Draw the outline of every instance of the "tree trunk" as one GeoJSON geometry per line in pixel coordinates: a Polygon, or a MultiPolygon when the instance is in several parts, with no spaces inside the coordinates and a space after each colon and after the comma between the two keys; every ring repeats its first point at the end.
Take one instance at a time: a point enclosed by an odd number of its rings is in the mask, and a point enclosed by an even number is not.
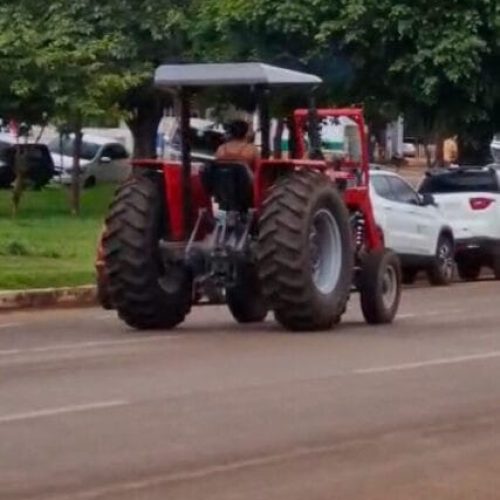
{"type": "Polygon", "coordinates": [[[445,167],[444,166],[444,140],[445,140],[442,134],[438,134],[436,137],[436,144],[435,161],[435,165],[439,168],[445,167]]]}
{"type": "Polygon", "coordinates": [[[71,211],[73,215],[80,215],[80,193],[81,189],[80,176],[80,161],[83,135],[81,119],[78,118],[75,122],[74,133],[75,134],[73,152],[72,180],[71,185],[71,211]]]}
{"type": "Polygon", "coordinates": [[[429,170],[432,166],[432,156],[431,154],[429,142],[427,137],[425,137],[423,141],[424,150],[427,166],[429,170]]]}
{"type": "Polygon", "coordinates": [[[163,105],[159,98],[155,97],[151,99],[145,99],[135,110],[135,116],[127,122],[133,136],[134,143],[133,158],[144,158],[149,159],[157,157],[157,148],[158,128],[163,115],[163,105]]]}
{"type": "Polygon", "coordinates": [[[16,143],[13,166],[15,174],[15,178],[13,186],[12,197],[12,213],[13,217],[17,216],[18,211],[24,191],[26,187],[26,179],[28,166],[27,163],[27,151],[21,149],[20,143],[16,143]]]}

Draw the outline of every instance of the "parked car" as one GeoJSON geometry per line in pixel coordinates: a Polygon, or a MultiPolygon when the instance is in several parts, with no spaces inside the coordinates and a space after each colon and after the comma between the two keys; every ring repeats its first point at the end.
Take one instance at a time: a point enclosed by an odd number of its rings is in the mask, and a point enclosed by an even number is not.
{"type": "Polygon", "coordinates": [[[415,158],[417,155],[417,148],[415,139],[411,138],[405,138],[403,145],[403,153],[404,157],[415,158]]]}
{"type": "MultiPolygon", "coordinates": [[[[126,179],[131,173],[131,166],[128,152],[122,144],[110,138],[84,134],[80,156],[81,180],[84,187],[91,187],[99,183],[112,182],[120,182],[126,179]]],[[[68,184],[72,183],[74,140],[74,134],[64,138],[56,138],[48,144],[56,170],[56,179],[63,184],[68,184]]]]}
{"type": "Polygon", "coordinates": [[[421,195],[405,180],[395,173],[379,169],[372,169],[370,182],[371,196],[375,218],[386,247],[395,251],[400,257],[403,269],[403,278],[406,285],[414,282],[418,272],[425,270],[432,285],[441,286],[450,284],[454,275],[454,253],[455,243],[452,229],[440,212],[435,203],[431,194],[421,195]]]}
{"type": "Polygon", "coordinates": [[[496,279],[500,279],[500,172],[494,168],[484,167],[463,167],[458,169],[429,172],[421,184],[419,191],[424,195],[433,195],[440,209],[450,222],[456,238],[456,259],[459,276],[464,280],[476,280],[485,266],[493,269],[496,279]]]}
{"type": "MultiPolygon", "coordinates": [[[[214,159],[217,149],[225,141],[225,131],[223,127],[210,120],[195,118],[191,118],[190,125],[190,140],[192,151],[191,155],[194,161],[209,161],[214,159]]],[[[163,152],[163,156],[171,159],[179,159],[181,154],[180,137],[180,131],[179,124],[173,120],[169,130],[165,135],[164,139],[165,143],[165,148],[163,152]]]]}
{"type": "Polygon", "coordinates": [[[9,134],[0,134],[0,188],[4,189],[10,188],[15,178],[15,162],[16,148],[19,146],[21,153],[27,153],[27,159],[28,173],[27,178],[32,187],[36,189],[40,189],[50,182],[55,172],[54,165],[49,151],[46,145],[22,141],[18,145],[15,138],[9,134]]]}

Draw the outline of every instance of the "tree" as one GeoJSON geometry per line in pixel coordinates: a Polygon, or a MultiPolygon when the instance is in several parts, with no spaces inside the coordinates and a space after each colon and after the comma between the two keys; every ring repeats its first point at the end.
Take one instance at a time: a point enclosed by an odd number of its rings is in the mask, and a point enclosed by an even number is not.
{"type": "Polygon", "coordinates": [[[437,140],[453,131],[469,132],[480,123],[490,120],[498,97],[498,77],[499,57],[498,36],[499,16],[497,3],[486,0],[474,0],[447,2],[415,2],[383,0],[342,1],[341,7],[330,19],[326,18],[320,24],[317,39],[326,48],[333,40],[341,40],[341,48],[352,62],[356,78],[352,88],[359,94],[373,93],[375,98],[394,102],[397,108],[410,118],[426,140],[437,140]]]}
{"type": "Polygon", "coordinates": [[[184,60],[190,52],[187,36],[189,29],[189,13],[196,8],[197,2],[193,0],[112,0],[105,2],[87,0],[88,10],[99,9],[100,14],[91,21],[96,25],[99,32],[109,34],[120,41],[111,57],[117,68],[126,69],[130,77],[117,102],[133,135],[135,148],[134,156],[150,158],[156,156],[156,141],[158,126],[163,115],[165,107],[171,105],[170,96],[156,90],[153,85],[153,74],[157,66],[164,62],[184,60]]]}
{"type": "Polygon", "coordinates": [[[220,60],[238,57],[266,60],[313,71],[324,77],[328,90],[326,97],[328,101],[338,103],[362,103],[371,122],[378,123],[404,113],[418,133],[428,142],[454,131],[460,131],[467,137],[480,127],[488,129],[499,103],[500,51],[498,42],[500,19],[498,3],[487,0],[464,0],[428,2],[412,2],[400,0],[207,0],[202,7],[196,31],[198,54],[208,45],[220,60]]]}

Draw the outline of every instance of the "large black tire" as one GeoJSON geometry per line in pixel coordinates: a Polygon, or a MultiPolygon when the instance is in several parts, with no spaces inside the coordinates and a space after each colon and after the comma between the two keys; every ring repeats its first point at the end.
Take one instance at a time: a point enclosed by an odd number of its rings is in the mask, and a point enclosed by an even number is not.
{"type": "Polygon", "coordinates": [[[295,331],[310,331],[328,329],[337,324],[345,310],[352,284],[354,261],[352,236],[347,208],[333,184],[323,175],[311,170],[291,173],[276,184],[263,205],[259,226],[258,257],[259,275],[264,295],[278,322],[286,328],[295,331]],[[329,226],[336,239],[336,244],[329,245],[336,250],[328,256],[325,248],[315,242],[320,232],[329,231],[329,226]],[[331,269],[322,274],[318,269],[329,265],[331,269]],[[320,284],[320,274],[326,276],[320,284]]]}
{"type": "Polygon", "coordinates": [[[393,321],[398,311],[401,295],[401,268],[398,256],[393,252],[389,250],[380,250],[371,252],[365,256],[360,272],[359,281],[359,288],[362,312],[367,323],[372,324],[387,324],[393,321]]]}
{"type": "Polygon", "coordinates": [[[458,274],[461,280],[470,282],[471,281],[475,281],[480,277],[482,265],[481,262],[477,260],[467,259],[457,259],[457,266],[458,274]]]}
{"type": "Polygon", "coordinates": [[[268,308],[262,293],[259,279],[255,267],[249,264],[242,264],[237,268],[236,279],[234,285],[226,289],[226,300],[229,310],[236,321],[240,323],[254,323],[264,321],[268,314],[268,308]]]}
{"type": "Polygon", "coordinates": [[[192,281],[187,270],[180,266],[165,268],[160,255],[159,240],[166,237],[166,211],[161,190],[161,183],[150,177],[139,176],[133,178],[120,187],[112,204],[106,223],[107,230],[104,237],[103,244],[111,301],[117,310],[120,317],[129,325],[138,329],[170,329],[181,323],[190,310],[192,298],[192,281]]]}
{"type": "Polygon", "coordinates": [[[105,310],[112,310],[114,309],[107,284],[97,281],[97,299],[100,306],[105,310]]]}
{"type": "Polygon", "coordinates": [[[431,285],[436,286],[448,286],[453,282],[455,265],[454,258],[454,246],[452,238],[446,235],[441,235],[438,241],[436,250],[436,254],[431,265],[427,270],[428,279],[431,285]]]}

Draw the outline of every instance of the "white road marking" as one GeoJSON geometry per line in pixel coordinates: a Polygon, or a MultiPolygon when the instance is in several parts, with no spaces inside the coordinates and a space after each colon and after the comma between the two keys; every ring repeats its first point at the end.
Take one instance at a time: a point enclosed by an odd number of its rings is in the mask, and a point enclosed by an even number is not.
{"type": "Polygon", "coordinates": [[[364,375],[413,370],[427,367],[447,365],[486,360],[500,358],[500,351],[492,351],[488,352],[468,355],[446,358],[438,358],[425,361],[407,363],[403,364],[383,366],[361,369],[354,370],[348,373],[356,375],[364,375]]]}
{"type": "Polygon", "coordinates": [[[8,350],[0,350],[0,356],[4,356],[15,355],[21,353],[22,351],[18,349],[12,349],[8,350]]]}
{"type": "Polygon", "coordinates": [[[178,336],[170,335],[159,335],[136,339],[120,340],[98,341],[93,341],[77,343],[62,344],[33,348],[22,349],[0,350],[0,356],[20,355],[25,354],[44,353],[62,351],[66,351],[78,349],[87,349],[103,347],[112,347],[116,346],[137,344],[153,342],[160,340],[173,340],[179,338],[178,336]]]}
{"type": "Polygon", "coordinates": [[[0,324],[0,329],[5,329],[17,327],[23,326],[25,324],[18,322],[10,322],[12,323],[8,323],[0,324]]]}
{"type": "Polygon", "coordinates": [[[100,410],[128,405],[130,402],[119,400],[114,401],[98,402],[79,405],[48,409],[34,411],[0,416],[0,424],[10,423],[20,421],[37,419],[38,418],[46,418],[66,414],[85,412],[89,412],[95,410],[100,410]]]}
{"type": "Polygon", "coordinates": [[[446,309],[439,311],[418,312],[412,313],[402,314],[398,314],[395,319],[407,319],[414,318],[427,317],[444,316],[464,312],[463,309],[457,309],[446,309]]]}
{"type": "MultiPolygon", "coordinates": [[[[252,458],[236,460],[230,463],[222,463],[191,470],[168,473],[134,481],[128,481],[95,488],[71,494],[71,498],[82,500],[101,498],[143,490],[155,487],[164,486],[174,483],[205,479],[214,476],[237,472],[255,468],[271,466],[306,458],[325,455],[337,452],[343,444],[334,444],[326,446],[298,447],[288,452],[259,456],[252,458]]],[[[69,497],[61,495],[50,497],[50,500],[61,500],[69,497]]],[[[144,499],[147,495],[141,495],[144,499]]]]}
{"type": "Polygon", "coordinates": [[[113,319],[117,317],[117,314],[112,312],[113,313],[109,313],[110,312],[106,313],[97,314],[94,319],[101,320],[113,319]]]}

